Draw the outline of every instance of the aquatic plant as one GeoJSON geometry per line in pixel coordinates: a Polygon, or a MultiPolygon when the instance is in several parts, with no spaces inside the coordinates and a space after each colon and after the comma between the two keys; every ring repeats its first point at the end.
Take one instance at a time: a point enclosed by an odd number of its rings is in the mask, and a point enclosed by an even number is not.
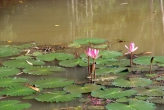
{"type": "Polygon", "coordinates": [[[134,43],[130,43],[130,46],[129,47],[125,45],[125,46],[128,50],[128,52],[124,54],[129,54],[130,52],[130,66],[132,66],[133,60],[133,52],[137,50],[139,48],[134,46],[136,45],[134,43]]]}
{"type": "Polygon", "coordinates": [[[85,52],[88,57],[88,72],[91,78],[91,83],[92,81],[92,72],[94,76],[94,80],[96,77],[95,69],[96,67],[95,68],[96,64],[95,60],[98,58],[99,50],[95,49],[88,48],[87,53],[85,50],[85,52]],[[91,66],[91,71],[90,68],[90,56],[93,60],[93,62],[91,66]]]}

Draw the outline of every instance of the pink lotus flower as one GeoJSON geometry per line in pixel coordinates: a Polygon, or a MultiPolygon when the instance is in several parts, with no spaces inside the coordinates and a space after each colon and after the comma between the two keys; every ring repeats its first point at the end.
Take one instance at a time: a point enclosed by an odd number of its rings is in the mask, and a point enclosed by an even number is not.
{"type": "Polygon", "coordinates": [[[130,43],[130,47],[129,47],[125,45],[125,46],[128,50],[128,52],[124,54],[128,54],[131,53],[137,50],[139,48],[134,46],[136,45],[134,43],[130,43]]]}
{"type": "Polygon", "coordinates": [[[99,50],[95,49],[88,48],[87,53],[85,50],[86,55],[93,58],[94,59],[98,58],[98,56],[99,50]]]}

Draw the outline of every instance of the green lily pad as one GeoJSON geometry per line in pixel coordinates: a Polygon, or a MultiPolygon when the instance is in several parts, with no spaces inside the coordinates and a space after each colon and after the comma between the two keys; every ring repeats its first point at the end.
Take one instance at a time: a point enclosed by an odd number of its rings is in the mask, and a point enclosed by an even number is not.
{"type": "Polygon", "coordinates": [[[64,78],[51,78],[47,79],[43,79],[35,81],[34,84],[35,85],[42,88],[51,88],[60,87],[64,87],[72,84],[75,82],[73,80],[69,80],[64,78]]]}
{"type": "Polygon", "coordinates": [[[68,44],[68,47],[75,48],[80,48],[81,46],[81,45],[75,42],[73,43],[68,44]]]}
{"type": "Polygon", "coordinates": [[[105,51],[100,51],[99,56],[102,56],[102,58],[115,58],[119,57],[123,55],[121,52],[108,50],[103,50],[105,51]]]}
{"type": "Polygon", "coordinates": [[[4,77],[11,76],[15,75],[20,72],[20,70],[15,68],[1,67],[0,68],[0,77],[4,77]]]}
{"type": "Polygon", "coordinates": [[[107,48],[109,46],[106,44],[101,44],[92,46],[94,48],[107,48]]]}
{"type": "Polygon", "coordinates": [[[39,95],[35,98],[37,101],[46,102],[65,102],[73,100],[77,98],[80,98],[81,96],[81,94],[75,93],[71,94],[73,93],[69,93],[69,94],[65,92],[61,91],[56,91],[58,92],[50,93],[44,93],[39,95]]]}
{"type": "Polygon", "coordinates": [[[19,68],[25,68],[32,67],[33,64],[34,65],[42,65],[45,63],[42,61],[30,59],[28,60],[20,59],[16,59],[18,60],[9,60],[2,63],[4,66],[12,67],[19,68]],[[29,63],[28,64],[28,62],[29,62],[29,63]],[[31,64],[32,62],[32,65],[31,64]]]}
{"type": "Polygon", "coordinates": [[[80,59],[71,59],[69,60],[60,61],[59,64],[59,65],[65,67],[74,67],[78,65],[80,61],[80,59]]]}
{"type": "Polygon", "coordinates": [[[90,44],[88,43],[96,44],[100,44],[106,42],[106,40],[101,38],[79,38],[81,39],[77,39],[73,41],[74,43],[81,44],[90,44]]]}
{"type": "Polygon", "coordinates": [[[116,102],[128,102],[129,101],[127,97],[124,97],[117,99],[116,102]]]}
{"type": "Polygon", "coordinates": [[[149,102],[154,103],[160,104],[164,104],[164,99],[160,97],[149,97],[148,100],[149,102]]]}
{"type": "Polygon", "coordinates": [[[32,106],[31,105],[30,103],[22,103],[21,101],[15,100],[2,100],[4,101],[0,101],[0,110],[23,110],[28,108],[32,106]]]}
{"type": "Polygon", "coordinates": [[[129,80],[121,79],[117,79],[113,81],[115,82],[112,82],[113,85],[123,87],[142,87],[147,86],[153,83],[152,82],[150,79],[142,78],[130,78],[129,80]]]}
{"type": "Polygon", "coordinates": [[[36,51],[32,53],[32,56],[38,56],[43,55],[43,53],[38,51],[36,51]]]}
{"type": "Polygon", "coordinates": [[[26,73],[34,75],[47,75],[55,73],[53,72],[65,71],[65,69],[61,67],[53,66],[40,66],[42,67],[38,66],[33,67],[24,69],[23,68],[23,72],[26,73]]]}
{"type": "Polygon", "coordinates": [[[74,57],[74,55],[66,53],[55,53],[56,56],[54,57],[58,60],[64,60],[73,59],[74,57]]]}
{"type": "Polygon", "coordinates": [[[16,86],[18,87],[6,88],[0,91],[0,95],[1,94],[9,96],[23,96],[30,95],[34,93],[36,93],[36,91],[28,87],[24,86],[16,86]]]}
{"type": "Polygon", "coordinates": [[[20,50],[11,46],[7,45],[2,46],[1,44],[0,49],[0,57],[5,57],[14,55],[18,55],[20,52],[20,50]]]}
{"type": "Polygon", "coordinates": [[[23,55],[13,58],[10,59],[26,59],[24,60],[28,59],[31,59],[33,57],[25,55],[23,55]]]}
{"type": "Polygon", "coordinates": [[[40,55],[36,57],[37,60],[50,61],[56,60],[55,59],[55,55],[56,57],[55,53],[50,53],[46,54],[40,55]]]}
{"type": "Polygon", "coordinates": [[[92,84],[86,84],[82,87],[77,85],[71,85],[64,88],[64,90],[72,93],[88,93],[92,91],[97,90],[102,88],[103,87],[98,85],[92,84]]]}
{"type": "Polygon", "coordinates": [[[144,101],[133,99],[132,98],[129,102],[129,104],[115,103],[111,103],[106,105],[106,109],[111,110],[155,110],[156,108],[155,104],[147,102],[148,101],[144,101]]]}
{"type": "MultiPolygon", "coordinates": [[[[128,67],[129,72],[138,72],[136,73],[146,72],[150,71],[150,66],[142,65],[135,65],[137,66],[133,66],[129,68],[128,67]]],[[[158,66],[152,66],[152,71],[154,71],[158,69],[158,66]]]]}
{"type": "Polygon", "coordinates": [[[134,88],[134,90],[136,90],[138,94],[138,95],[147,96],[153,96],[151,97],[155,96],[153,97],[158,96],[164,96],[164,91],[158,88],[153,88],[155,89],[151,88],[149,89],[141,88],[134,88]]]}
{"type": "Polygon", "coordinates": [[[1,81],[0,86],[1,87],[12,87],[19,86],[28,81],[27,79],[23,78],[0,78],[0,83],[1,81]]]}
{"type": "Polygon", "coordinates": [[[116,68],[118,67],[114,67],[112,68],[104,68],[96,69],[96,75],[104,75],[114,73],[118,73],[127,69],[123,67],[116,68]]]}
{"type": "Polygon", "coordinates": [[[135,90],[126,90],[122,91],[121,88],[109,88],[111,89],[100,90],[94,91],[90,94],[94,97],[103,98],[114,99],[121,98],[127,96],[131,96],[137,93],[135,90]]]}
{"type": "MultiPolygon", "coordinates": [[[[140,56],[142,57],[135,58],[133,61],[134,63],[142,65],[150,65],[150,61],[152,57],[150,56],[140,56]]],[[[153,63],[154,64],[155,64],[154,60],[153,63]]],[[[154,57],[154,59],[155,59],[155,58],[154,57]]]]}

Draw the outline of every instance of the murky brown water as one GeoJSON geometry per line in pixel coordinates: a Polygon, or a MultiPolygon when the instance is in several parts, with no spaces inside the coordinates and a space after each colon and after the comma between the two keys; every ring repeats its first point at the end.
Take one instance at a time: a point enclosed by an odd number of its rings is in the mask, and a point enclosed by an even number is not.
{"type": "Polygon", "coordinates": [[[138,52],[151,51],[153,55],[164,55],[164,23],[163,0],[2,0],[0,4],[0,40],[3,41],[9,40],[14,41],[19,41],[23,42],[28,41],[35,41],[40,44],[44,44],[67,43],[72,41],[75,39],[86,37],[97,37],[104,38],[110,41],[112,50],[122,50],[126,51],[123,44],[127,44],[134,41],[139,48],[138,52]],[[124,40],[128,42],[119,44],[116,40],[124,40]]]}
{"type": "MultiPolygon", "coordinates": [[[[164,55],[164,13],[163,0],[0,0],[0,41],[6,41],[21,42],[34,41],[40,44],[50,44],[67,43],[79,38],[88,37],[97,37],[106,39],[110,41],[112,50],[123,50],[123,52],[126,52],[124,45],[130,42],[135,42],[138,47],[139,45],[138,53],[141,52],[148,51],[152,52],[152,55],[164,55]],[[127,41],[122,43],[118,43],[118,39],[119,40],[127,41]]],[[[56,107],[53,105],[48,107],[44,105],[40,105],[36,101],[31,103],[36,103],[36,110],[39,105],[43,110],[56,107]],[[48,108],[43,108],[42,106],[46,107],[48,108]]],[[[32,110],[34,110],[35,106],[34,105],[32,110]]]]}

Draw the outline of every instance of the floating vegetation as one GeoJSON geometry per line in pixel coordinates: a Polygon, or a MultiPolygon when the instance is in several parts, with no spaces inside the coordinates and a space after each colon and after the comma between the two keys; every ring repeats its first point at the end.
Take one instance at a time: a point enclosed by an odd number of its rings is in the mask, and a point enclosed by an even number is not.
{"type": "Polygon", "coordinates": [[[39,95],[35,98],[37,101],[46,102],[65,102],[73,100],[77,98],[80,98],[81,96],[81,94],[77,93],[73,93],[67,94],[66,92],[60,91],[55,91],[57,92],[49,93],[44,93],[39,95]]]}
{"type": "Polygon", "coordinates": [[[69,80],[65,78],[51,78],[47,79],[43,79],[35,81],[36,82],[32,83],[38,87],[45,88],[51,88],[64,87],[72,84],[75,82],[73,80],[69,80]]]}
{"type": "MultiPolygon", "coordinates": [[[[155,103],[160,104],[164,104],[163,95],[164,97],[164,88],[163,86],[164,76],[163,72],[164,58],[163,56],[139,56],[130,60],[128,55],[125,56],[124,53],[108,49],[108,41],[100,38],[83,38],[81,39],[74,40],[72,44],[64,45],[40,46],[36,46],[35,44],[8,45],[0,46],[0,55],[2,64],[0,68],[0,85],[1,89],[0,93],[1,99],[9,97],[16,98],[22,97],[21,102],[17,100],[8,100],[0,101],[0,109],[7,110],[15,109],[16,110],[22,110],[30,107],[31,105],[27,103],[23,103],[31,100],[35,100],[42,104],[43,102],[50,103],[54,102],[59,103],[73,101],[73,100],[77,102],[79,107],[74,107],[62,108],[65,109],[93,109],[98,110],[102,109],[115,110],[155,110],[156,106],[155,103]],[[88,52],[84,50],[88,48],[88,52]],[[133,64],[129,64],[130,61],[133,64]],[[81,53],[81,48],[83,50],[81,53]],[[79,98],[81,98],[79,102],[79,98]]],[[[133,45],[132,51],[136,50],[133,45]]],[[[128,53],[130,49],[128,46],[128,53]]]]}
{"type": "Polygon", "coordinates": [[[4,101],[0,101],[0,109],[3,110],[23,110],[32,106],[31,105],[30,103],[22,103],[21,101],[17,100],[2,100],[4,101]]]}
{"type": "Polygon", "coordinates": [[[34,66],[29,68],[23,69],[24,74],[25,73],[35,75],[49,75],[54,73],[55,72],[65,71],[65,69],[61,67],[53,66],[34,66]]]}

